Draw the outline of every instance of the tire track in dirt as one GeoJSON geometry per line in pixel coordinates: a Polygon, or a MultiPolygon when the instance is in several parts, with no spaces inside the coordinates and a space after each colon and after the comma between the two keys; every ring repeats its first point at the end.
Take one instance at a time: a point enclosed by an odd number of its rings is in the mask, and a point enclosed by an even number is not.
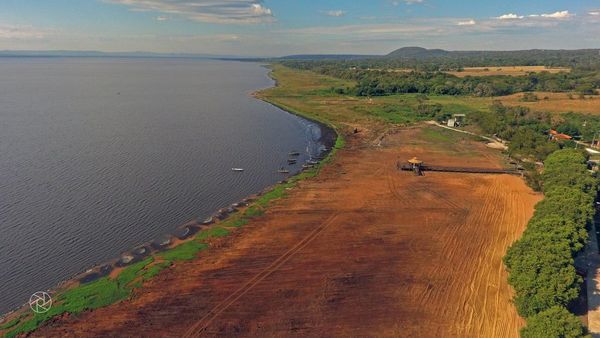
{"type": "Polygon", "coordinates": [[[242,297],[255,286],[281,267],[295,255],[312,241],[330,225],[335,219],[338,214],[334,214],[315,229],[307,236],[300,241],[292,248],[283,254],[270,265],[251,279],[243,286],[212,309],[190,328],[182,337],[195,337],[199,335],[223,312],[242,297]]]}

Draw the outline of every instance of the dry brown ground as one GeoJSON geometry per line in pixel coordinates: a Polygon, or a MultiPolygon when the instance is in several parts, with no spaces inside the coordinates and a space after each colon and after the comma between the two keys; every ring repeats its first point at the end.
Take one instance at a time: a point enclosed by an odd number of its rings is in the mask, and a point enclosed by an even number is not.
{"type": "Polygon", "coordinates": [[[577,94],[571,94],[572,100],[567,93],[534,92],[539,97],[539,101],[533,102],[523,102],[519,100],[523,97],[523,93],[516,94],[508,96],[500,97],[496,98],[505,104],[513,106],[524,106],[529,107],[534,111],[557,112],[576,112],[596,114],[600,114],[600,97],[596,96],[585,96],[585,99],[580,99],[577,94]]]}
{"type": "Polygon", "coordinates": [[[512,295],[501,259],[508,245],[520,236],[539,196],[528,189],[520,178],[512,176],[429,173],[423,177],[396,171],[396,161],[418,156],[427,162],[442,165],[499,166],[498,156],[482,144],[464,140],[451,143],[450,150],[442,148],[431,137],[435,131],[411,128],[386,136],[380,148],[356,137],[317,178],[302,182],[283,199],[276,202],[263,217],[256,219],[191,262],[182,263],[160,274],[130,300],[72,318],[61,318],[35,332],[35,336],[83,337],[88,336],[342,336],[439,337],[516,337],[523,323],[510,301],[512,295]]]}
{"type": "Polygon", "coordinates": [[[570,68],[547,68],[543,66],[503,66],[495,67],[489,66],[491,67],[465,67],[464,71],[458,72],[446,72],[458,77],[475,76],[495,76],[500,75],[517,76],[521,76],[526,75],[532,72],[536,73],[541,72],[557,73],[562,72],[570,72],[570,68]]]}

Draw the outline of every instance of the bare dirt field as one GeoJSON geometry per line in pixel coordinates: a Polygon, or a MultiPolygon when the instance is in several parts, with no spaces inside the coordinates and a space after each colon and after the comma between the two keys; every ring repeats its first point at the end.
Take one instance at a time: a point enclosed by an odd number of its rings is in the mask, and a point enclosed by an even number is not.
{"type": "Polygon", "coordinates": [[[585,96],[585,99],[580,99],[578,95],[574,93],[570,95],[566,93],[535,92],[534,94],[540,99],[535,102],[522,102],[523,93],[500,97],[496,98],[504,104],[514,106],[524,106],[529,107],[533,110],[537,111],[556,112],[577,112],[595,114],[600,114],[600,96],[585,96]]]}
{"type": "Polygon", "coordinates": [[[516,76],[521,76],[526,75],[532,72],[536,73],[541,72],[557,73],[562,72],[570,72],[570,68],[552,68],[541,66],[501,66],[495,67],[491,66],[489,67],[465,67],[463,71],[459,72],[446,72],[458,77],[475,76],[495,76],[499,75],[516,76]]]}
{"type": "Polygon", "coordinates": [[[179,264],[154,278],[130,300],[74,317],[59,318],[36,332],[34,336],[82,337],[87,336],[279,336],[500,337],[516,337],[523,323],[510,301],[512,295],[501,259],[510,243],[520,236],[540,196],[532,192],[519,177],[504,175],[429,173],[422,177],[396,170],[396,161],[417,156],[430,164],[499,167],[501,162],[497,152],[479,143],[429,127],[398,129],[385,137],[378,148],[361,136],[349,136],[348,145],[318,177],[304,181],[273,205],[265,215],[252,221],[231,236],[218,240],[196,260],[179,264]]]}

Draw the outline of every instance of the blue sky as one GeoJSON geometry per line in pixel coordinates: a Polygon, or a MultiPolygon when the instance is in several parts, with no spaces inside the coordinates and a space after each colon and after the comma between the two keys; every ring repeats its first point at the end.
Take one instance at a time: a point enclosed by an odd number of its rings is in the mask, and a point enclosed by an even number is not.
{"type": "Polygon", "coordinates": [[[456,50],[473,50],[551,48],[600,48],[600,0],[510,0],[500,1],[470,0],[462,1],[440,0],[264,0],[0,0],[0,49],[21,50],[54,50],[58,49],[79,50],[180,52],[260,56],[270,56],[301,53],[353,53],[382,54],[403,46],[418,46],[456,50]]]}

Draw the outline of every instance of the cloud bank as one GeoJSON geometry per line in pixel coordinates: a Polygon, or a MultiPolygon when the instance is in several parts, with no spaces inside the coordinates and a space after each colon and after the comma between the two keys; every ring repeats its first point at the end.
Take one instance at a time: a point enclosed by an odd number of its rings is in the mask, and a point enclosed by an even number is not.
{"type": "Polygon", "coordinates": [[[264,6],[263,1],[259,0],[104,0],[104,2],[129,6],[135,11],[148,11],[180,16],[187,19],[201,22],[225,24],[252,24],[270,22],[275,21],[271,9],[264,6]]]}

